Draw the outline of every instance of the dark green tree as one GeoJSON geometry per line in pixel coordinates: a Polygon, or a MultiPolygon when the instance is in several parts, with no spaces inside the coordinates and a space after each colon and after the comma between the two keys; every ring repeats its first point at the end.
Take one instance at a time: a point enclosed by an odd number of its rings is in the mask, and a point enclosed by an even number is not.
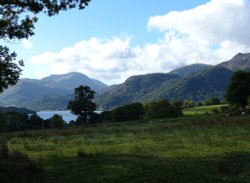
{"type": "Polygon", "coordinates": [[[29,129],[42,129],[49,128],[48,122],[49,124],[49,120],[45,120],[40,117],[39,116],[35,114],[36,115],[31,115],[29,121],[29,129]]]}
{"type": "Polygon", "coordinates": [[[170,103],[168,100],[164,99],[158,102],[152,102],[145,104],[144,109],[145,107],[145,113],[148,118],[156,119],[157,118],[168,118],[177,117],[182,115],[182,110],[181,108],[170,103]]]}
{"type": "Polygon", "coordinates": [[[53,128],[59,128],[63,127],[66,122],[64,121],[61,115],[56,114],[54,115],[49,119],[50,123],[50,126],[53,128]]]}
{"type": "Polygon", "coordinates": [[[226,100],[230,103],[228,104],[236,105],[240,106],[244,108],[248,105],[248,98],[250,95],[250,73],[245,71],[236,71],[232,77],[229,85],[227,91],[226,96],[226,100]]]}
{"type": "MultiPolygon", "coordinates": [[[[45,0],[19,0],[15,1],[11,0],[0,1],[0,39],[9,41],[18,40],[26,38],[26,39],[33,35],[34,35],[34,25],[38,19],[36,16],[39,13],[43,13],[49,16],[53,16],[57,14],[61,11],[65,11],[74,8],[82,9],[86,7],[91,0],[55,0],[51,1],[45,0]]],[[[0,92],[1,92],[10,85],[16,84],[22,71],[20,67],[23,66],[23,62],[21,59],[18,64],[15,63],[17,54],[9,51],[8,47],[0,45],[0,92]]]]}
{"type": "Polygon", "coordinates": [[[208,106],[213,105],[217,105],[221,104],[221,102],[219,98],[216,97],[212,97],[210,98],[205,101],[205,105],[208,106]]]}
{"type": "Polygon", "coordinates": [[[89,87],[87,86],[80,86],[77,88],[75,88],[75,93],[74,91],[75,96],[74,100],[70,101],[67,107],[69,109],[70,109],[73,114],[78,115],[79,115],[78,120],[81,120],[83,125],[88,123],[88,119],[90,119],[96,109],[96,105],[92,100],[94,97],[95,92],[89,87]]]}
{"type": "Polygon", "coordinates": [[[113,110],[112,109],[111,115],[112,113],[112,121],[133,121],[138,120],[143,118],[144,114],[144,108],[142,104],[140,103],[134,103],[119,107],[118,107],[113,110]]]}

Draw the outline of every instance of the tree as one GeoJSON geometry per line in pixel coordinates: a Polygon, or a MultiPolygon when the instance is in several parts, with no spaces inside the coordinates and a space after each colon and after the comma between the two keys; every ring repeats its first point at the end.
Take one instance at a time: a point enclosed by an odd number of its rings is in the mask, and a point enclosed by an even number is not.
{"type": "Polygon", "coordinates": [[[74,100],[69,102],[67,108],[71,110],[72,113],[80,116],[77,118],[81,119],[83,124],[87,124],[88,122],[88,120],[93,114],[96,109],[96,104],[92,102],[92,100],[94,97],[95,92],[89,87],[87,86],[80,86],[77,88],[75,88],[75,93],[74,91],[75,96],[74,100]]]}
{"type": "Polygon", "coordinates": [[[226,93],[226,98],[229,103],[229,104],[238,105],[244,108],[248,105],[248,98],[250,95],[250,73],[245,71],[236,71],[232,77],[226,93]]]}
{"type": "MultiPolygon", "coordinates": [[[[43,13],[49,16],[53,16],[57,14],[61,11],[65,11],[73,8],[84,9],[88,4],[91,0],[65,0],[61,1],[55,0],[51,1],[39,0],[21,0],[19,1],[0,1],[0,39],[10,41],[24,39],[26,39],[33,35],[34,35],[34,25],[39,19],[35,16],[39,13],[43,13]]],[[[20,67],[23,66],[23,62],[21,59],[18,63],[15,63],[17,54],[14,52],[10,52],[8,47],[0,45],[0,93],[9,86],[15,84],[18,80],[22,70],[20,67]]]]}
{"type": "Polygon", "coordinates": [[[60,128],[64,126],[65,122],[63,119],[61,115],[56,114],[54,115],[50,118],[50,124],[52,128],[60,128]]]}
{"type": "Polygon", "coordinates": [[[212,97],[210,98],[205,101],[205,105],[208,106],[213,105],[217,105],[221,104],[221,102],[219,98],[216,97],[212,97]]]}
{"type": "Polygon", "coordinates": [[[119,107],[118,107],[113,110],[112,109],[111,115],[112,113],[112,121],[133,121],[138,120],[143,118],[144,112],[144,108],[142,104],[140,103],[132,103],[127,105],[119,107]]]}
{"type": "Polygon", "coordinates": [[[145,104],[145,112],[147,117],[150,118],[156,119],[157,118],[166,118],[177,117],[182,115],[182,109],[178,106],[172,105],[168,100],[164,99],[158,102],[153,102],[145,104]]]}

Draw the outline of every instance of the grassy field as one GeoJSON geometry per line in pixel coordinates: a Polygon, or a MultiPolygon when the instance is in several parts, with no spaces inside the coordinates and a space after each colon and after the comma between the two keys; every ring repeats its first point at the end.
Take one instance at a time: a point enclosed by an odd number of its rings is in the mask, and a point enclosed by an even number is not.
{"type": "Polygon", "coordinates": [[[213,114],[213,110],[215,109],[220,111],[220,108],[223,106],[228,106],[226,105],[213,105],[211,106],[205,106],[197,107],[186,109],[183,111],[184,116],[185,115],[200,115],[209,114],[213,114]]]}
{"type": "Polygon", "coordinates": [[[229,118],[225,118],[216,116],[197,116],[195,117],[185,117],[177,119],[164,119],[152,121],[129,122],[125,123],[102,124],[81,128],[11,133],[3,134],[1,138],[7,138],[9,149],[25,153],[39,161],[43,167],[44,171],[45,182],[100,183],[163,183],[167,182],[172,183],[199,183],[203,182],[220,183],[246,183],[250,182],[250,117],[246,116],[229,118]]]}

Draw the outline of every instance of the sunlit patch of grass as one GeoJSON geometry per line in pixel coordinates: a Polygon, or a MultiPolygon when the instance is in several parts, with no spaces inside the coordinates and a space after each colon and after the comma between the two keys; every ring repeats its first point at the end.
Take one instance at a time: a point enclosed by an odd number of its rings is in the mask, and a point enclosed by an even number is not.
{"type": "Polygon", "coordinates": [[[211,106],[205,106],[197,107],[186,109],[183,111],[184,116],[185,115],[198,115],[213,114],[213,110],[216,110],[220,111],[220,108],[223,106],[228,106],[226,105],[213,105],[211,106]]]}

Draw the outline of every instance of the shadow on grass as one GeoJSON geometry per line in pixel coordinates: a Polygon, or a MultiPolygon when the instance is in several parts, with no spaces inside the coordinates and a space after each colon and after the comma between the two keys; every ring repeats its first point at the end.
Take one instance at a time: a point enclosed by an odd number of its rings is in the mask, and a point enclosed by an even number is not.
{"type": "Polygon", "coordinates": [[[237,153],[228,154],[223,157],[190,158],[170,159],[162,159],[151,157],[147,157],[123,155],[117,155],[99,154],[89,155],[82,153],[77,155],[80,157],[70,158],[61,158],[55,157],[48,160],[44,163],[46,174],[46,178],[48,182],[67,182],[102,183],[169,183],[199,183],[203,182],[220,183],[250,183],[250,153],[237,153]]]}

